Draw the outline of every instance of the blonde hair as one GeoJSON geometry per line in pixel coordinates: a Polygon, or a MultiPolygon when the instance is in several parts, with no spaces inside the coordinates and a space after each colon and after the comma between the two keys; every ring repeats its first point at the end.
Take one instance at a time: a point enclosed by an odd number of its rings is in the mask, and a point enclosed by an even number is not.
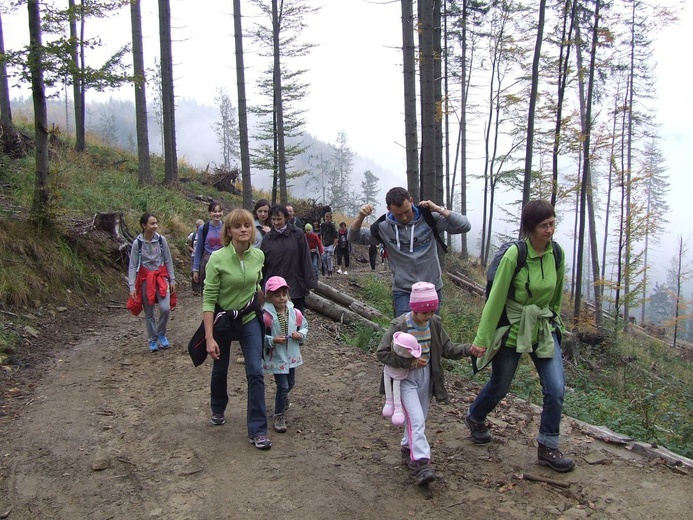
{"type": "Polygon", "coordinates": [[[231,238],[228,233],[228,230],[233,228],[239,224],[247,224],[250,228],[250,245],[254,245],[256,230],[254,223],[254,217],[249,211],[241,208],[236,208],[229,213],[224,219],[222,229],[222,242],[224,246],[228,246],[231,242],[231,238]]]}

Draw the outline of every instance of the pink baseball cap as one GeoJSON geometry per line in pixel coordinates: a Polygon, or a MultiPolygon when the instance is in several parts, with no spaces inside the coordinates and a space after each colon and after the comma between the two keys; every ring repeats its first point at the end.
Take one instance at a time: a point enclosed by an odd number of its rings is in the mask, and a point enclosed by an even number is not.
{"type": "Polygon", "coordinates": [[[267,281],[265,285],[265,292],[273,292],[283,287],[290,288],[288,284],[284,278],[280,276],[271,276],[267,281]]]}
{"type": "Polygon", "coordinates": [[[398,331],[393,334],[393,348],[397,354],[403,357],[408,357],[419,358],[422,354],[420,345],[413,335],[405,332],[398,331]]]}

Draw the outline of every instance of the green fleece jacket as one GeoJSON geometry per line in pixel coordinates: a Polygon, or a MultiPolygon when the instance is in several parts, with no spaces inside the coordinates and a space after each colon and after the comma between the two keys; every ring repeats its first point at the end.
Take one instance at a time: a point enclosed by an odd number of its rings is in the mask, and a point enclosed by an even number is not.
{"type": "MultiPolygon", "coordinates": [[[[260,288],[260,282],[262,278],[262,270],[264,262],[264,254],[261,250],[251,246],[245,251],[242,263],[231,243],[212,253],[206,267],[206,275],[203,293],[203,312],[209,311],[214,312],[217,302],[223,310],[238,310],[243,308],[260,288]]],[[[251,313],[243,317],[244,324],[255,318],[255,314],[251,313]]]]}
{"type": "MultiPolygon", "coordinates": [[[[453,359],[458,359],[471,356],[471,344],[465,344],[453,343],[443,328],[441,318],[435,314],[430,320],[431,342],[430,348],[431,384],[431,392],[439,402],[449,398],[444,383],[444,371],[442,365],[442,358],[453,359]]],[[[378,360],[384,364],[397,368],[410,368],[412,359],[400,357],[392,349],[392,341],[394,333],[398,331],[408,332],[407,319],[410,313],[405,314],[392,320],[377,349],[376,354],[378,360]]],[[[384,387],[381,379],[381,394],[384,394],[384,387]]]]}
{"type": "Polygon", "coordinates": [[[519,352],[531,352],[533,345],[538,344],[537,354],[541,357],[553,357],[553,340],[550,332],[557,331],[561,336],[564,330],[560,315],[563,293],[563,283],[565,272],[565,254],[560,265],[556,268],[552,244],[550,243],[542,256],[538,255],[529,240],[525,240],[527,244],[527,261],[525,266],[514,276],[518,260],[518,247],[510,247],[501,260],[496,273],[491,291],[482,313],[474,344],[487,349],[486,353],[477,362],[478,370],[487,365],[500,347],[503,337],[507,334],[505,345],[512,348],[517,348],[519,352]],[[499,326],[499,322],[505,308],[510,325],[499,326]],[[512,282],[516,298],[512,301],[508,296],[512,282]]]}

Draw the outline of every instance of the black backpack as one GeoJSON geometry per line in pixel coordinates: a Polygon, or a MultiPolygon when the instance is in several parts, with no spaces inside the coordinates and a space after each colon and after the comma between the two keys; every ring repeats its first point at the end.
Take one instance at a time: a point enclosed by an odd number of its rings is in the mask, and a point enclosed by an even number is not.
{"type": "MultiPolygon", "coordinates": [[[[426,223],[432,230],[434,237],[442,248],[445,254],[448,250],[447,246],[441,237],[436,227],[436,221],[429,208],[418,206],[418,208],[422,215],[426,223]]],[[[371,225],[370,229],[371,235],[381,242],[383,242],[380,236],[379,229],[380,223],[384,222],[386,218],[386,214],[383,214],[371,225]]]]}
{"type": "MultiPolygon", "coordinates": [[[[496,272],[500,262],[508,249],[515,245],[518,249],[518,258],[517,265],[514,272],[513,279],[526,264],[528,251],[526,242],[523,240],[517,240],[503,243],[495,254],[487,270],[486,297],[488,299],[496,272]]],[[[561,248],[556,242],[552,240],[552,244],[556,268],[557,271],[562,260],[563,253],[561,248]]],[[[514,300],[514,288],[511,283],[509,296],[514,300]]],[[[531,297],[531,292],[528,287],[527,289],[531,297]]]]}

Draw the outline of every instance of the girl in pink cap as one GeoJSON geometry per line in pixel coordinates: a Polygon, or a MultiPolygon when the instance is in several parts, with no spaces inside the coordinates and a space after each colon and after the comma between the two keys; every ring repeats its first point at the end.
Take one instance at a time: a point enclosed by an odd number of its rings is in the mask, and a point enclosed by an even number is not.
{"type": "MultiPolygon", "coordinates": [[[[441,318],[435,314],[439,303],[435,286],[427,282],[417,282],[412,286],[410,302],[411,311],[394,319],[380,342],[376,353],[378,360],[389,367],[409,370],[407,376],[400,383],[400,395],[404,416],[404,435],[400,442],[402,462],[414,471],[419,486],[426,486],[436,478],[430,466],[431,450],[425,434],[425,423],[432,393],[439,402],[447,399],[447,394],[444,384],[444,373],[441,358],[456,359],[471,356],[471,345],[453,343],[443,328],[441,318]],[[419,357],[406,358],[397,354],[393,348],[393,339],[397,332],[411,334],[422,349],[419,357]]],[[[381,393],[384,393],[384,385],[381,385],[381,393]]]]}
{"type": "Polygon", "coordinates": [[[300,347],[307,335],[307,323],[300,310],[294,307],[289,295],[289,285],[282,276],[271,276],[265,284],[265,292],[266,300],[263,308],[264,314],[265,336],[263,358],[263,369],[265,373],[273,374],[276,385],[276,391],[274,415],[274,431],[282,433],[287,432],[287,427],[285,415],[288,401],[288,394],[295,385],[295,368],[303,364],[300,347]]]}

